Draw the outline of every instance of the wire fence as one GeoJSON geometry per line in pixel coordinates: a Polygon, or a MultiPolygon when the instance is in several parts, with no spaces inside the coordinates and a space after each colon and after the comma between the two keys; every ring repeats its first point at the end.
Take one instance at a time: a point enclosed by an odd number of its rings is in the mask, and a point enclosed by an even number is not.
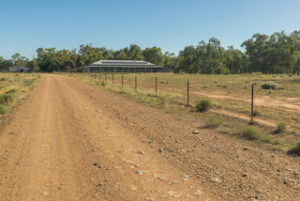
{"type": "MultiPolygon", "coordinates": [[[[183,105],[188,106],[193,106],[192,102],[198,100],[202,98],[208,98],[200,93],[198,89],[193,89],[193,84],[187,78],[185,86],[182,83],[179,87],[178,84],[176,87],[172,86],[169,87],[167,80],[160,80],[155,74],[151,74],[147,79],[140,80],[139,77],[144,77],[135,74],[131,74],[103,73],[81,73],[79,74],[73,74],[80,77],[86,77],[92,80],[96,81],[105,87],[111,87],[117,90],[123,91],[125,89],[131,89],[136,92],[143,92],[147,91],[147,93],[157,97],[161,96],[165,92],[169,92],[174,93],[179,95],[176,101],[183,105]]],[[[249,115],[249,122],[253,124],[255,115],[254,114],[255,110],[254,109],[254,84],[250,84],[250,88],[249,92],[251,95],[249,99],[250,104],[248,103],[249,107],[249,111],[247,112],[249,115]]]]}

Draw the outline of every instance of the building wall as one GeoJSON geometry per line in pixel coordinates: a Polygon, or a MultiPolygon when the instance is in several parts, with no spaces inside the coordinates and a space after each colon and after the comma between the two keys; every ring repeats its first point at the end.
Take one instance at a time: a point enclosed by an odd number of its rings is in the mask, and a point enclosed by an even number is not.
{"type": "Polygon", "coordinates": [[[28,72],[30,69],[26,67],[12,66],[8,68],[8,72],[28,72]]]}
{"type": "Polygon", "coordinates": [[[130,73],[147,72],[158,72],[162,70],[163,69],[157,68],[129,68],[111,67],[107,68],[103,67],[87,67],[87,72],[120,72],[130,73]]]}

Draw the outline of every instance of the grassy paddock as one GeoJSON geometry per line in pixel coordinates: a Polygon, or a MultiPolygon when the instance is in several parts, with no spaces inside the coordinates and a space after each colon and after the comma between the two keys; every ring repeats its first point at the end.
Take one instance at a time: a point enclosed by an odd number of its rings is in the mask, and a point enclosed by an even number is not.
{"type": "MultiPolygon", "coordinates": [[[[263,139],[257,138],[256,140],[267,142],[277,146],[286,151],[300,136],[300,120],[299,116],[300,112],[300,76],[280,75],[248,74],[230,75],[210,75],[188,74],[156,73],[148,73],[138,74],[123,74],[123,89],[122,86],[122,74],[106,74],[106,84],[105,81],[105,74],[76,74],[77,78],[85,81],[125,95],[136,100],[155,106],[161,107],[168,110],[184,111],[201,119],[208,124],[217,124],[217,126],[204,125],[204,127],[218,127],[217,130],[225,131],[228,133],[234,133],[234,127],[238,124],[243,127],[250,121],[250,104],[251,84],[255,83],[254,102],[256,128],[267,137],[263,139]],[[213,104],[211,110],[206,114],[196,113],[190,111],[197,111],[194,103],[203,99],[207,99],[211,100],[213,104]],[[186,92],[187,80],[189,80],[190,88],[190,102],[195,110],[185,107],[187,101],[186,92]],[[286,127],[278,133],[274,135],[274,130],[278,122],[286,122],[286,127]],[[212,122],[212,118],[208,121],[206,115],[214,114],[214,119],[222,118],[222,124],[212,122]],[[158,80],[157,85],[158,94],[155,93],[155,77],[158,80]],[[270,84],[277,87],[265,87],[266,83],[270,84]],[[135,77],[137,77],[137,89],[135,89],[135,77]],[[225,114],[227,120],[223,122],[225,114]],[[227,125],[232,125],[232,128],[227,125]]],[[[76,75],[68,75],[73,77],[76,75]]]]}

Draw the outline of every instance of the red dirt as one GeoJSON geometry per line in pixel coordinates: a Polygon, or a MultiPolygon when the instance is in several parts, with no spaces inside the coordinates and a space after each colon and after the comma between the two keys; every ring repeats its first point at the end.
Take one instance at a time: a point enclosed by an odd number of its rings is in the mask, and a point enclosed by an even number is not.
{"type": "Polygon", "coordinates": [[[62,201],[91,200],[222,200],[299,200],[300,194],[300,160],[281,153],[275,154],[256,144],[228,136],[217,134],[210,130],[201,129],[199,134],[191,134],[198,126],[198,121],[173,114],[168,114],[163,111],[140,104],[126,98],[72,79],[57,75],[45,75],[45,79],[41,81],[30,97],[19,107],[17,112],[13,114],[9,123],[1,130],[0,139],[0,201],[58,200],[62,201]]]}

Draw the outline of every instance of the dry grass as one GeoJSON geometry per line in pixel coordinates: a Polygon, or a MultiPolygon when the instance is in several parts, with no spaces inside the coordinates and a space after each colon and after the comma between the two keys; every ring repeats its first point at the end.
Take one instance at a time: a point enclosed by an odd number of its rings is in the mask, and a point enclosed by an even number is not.
{"type": "Polygon", "coordinates": [[[0,73],[0,112],[2,115],[6,114],[13,103],[17,102],[18,98],[19,99],[20,95],[25,93],[32,88],[35,81],[40,78],[40,74],[10,73],[0,73]]]}
{"type": "MultiPolygon", "coordinates": [[[[206,124],[215,124],[210,120],[209,122],[203,113],[194,114],[190,112],[191,110],[185,107],[187,102],[186,97],[186,85],[188,79],[190,84],[190,103],[194,103],[198,100],[207,99],[213,101],[213,112],[216,118],[222,118],[217,112],[219,110],[227,112],[230,116],[230,112],[248,119],[246,121],[242,118],[226,118],[224,122],[229,124],[246,126],[250,119],[250,103],[251,85],[256,82],[254,95],[255,93],[254,107],[255,115],[254,119],[260,126],[259,130],[267,136],[267,138],[261,138],[260,141],[270,142],[275,146],[280,145],[282,149],[286,149],[291,146],[300,135],[300,126],[299,122],[300,108],[297,104],[300,100],[300,76],[276,75],[248,74],[230,75],[209,75],[181,74],[163,73],[153,74],[124,74],[124,89],[121,88],[121,74],[115,74],[113,83],[111,74],[106,74],[106,84],[104,81],[104,75],[93,76],[92,79],[82,74],[77,76],[77,78],[115,92],[124,94],[128,97],[138,101],[143,102],[152,106],[183,111],[196,117],[206,124]],[[283,127],[279,125],[280,130],[279,135],[273,135],[276,129],[276,122],[286,122],[288,126],[283,127]],[[260,87],[265,83],[271,83],[275,85],[277,90],[267,90],[260,87]],[[158,96],[155,95],[155,77],[158,77],[158,96]],[[271,129],[269,125],[261,124],[259,120],[260,119],[274,125],[271,129]],[[135,75],[138,79],[138,85],[137,92],[135,89],[135,75]]],[[[222,123],[218,126],[222,127],[222,123]]]]}

